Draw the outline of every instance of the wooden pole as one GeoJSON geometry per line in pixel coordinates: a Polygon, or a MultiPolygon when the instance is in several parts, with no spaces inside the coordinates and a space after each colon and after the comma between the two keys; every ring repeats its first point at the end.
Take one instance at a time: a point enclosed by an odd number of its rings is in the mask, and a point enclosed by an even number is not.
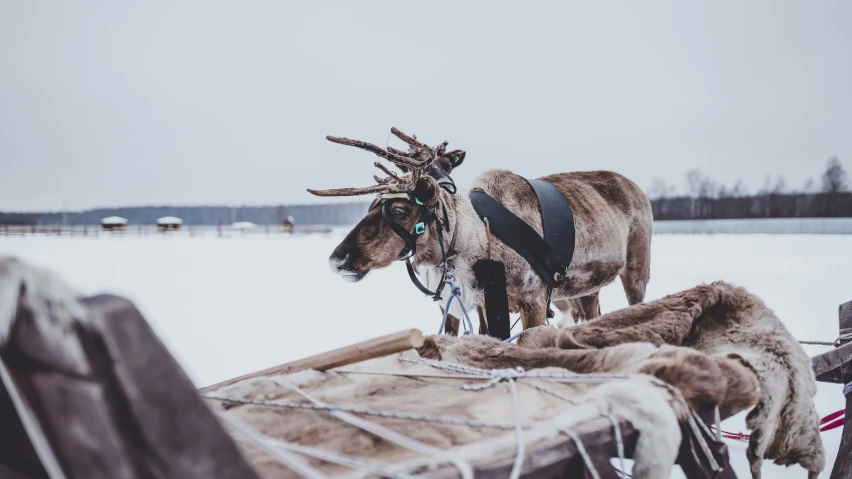
{"type": "MultiPolygon", "coordinates": [[[[846,397],[845,422],[837,455],[830,479],[842,479],[852,477],[852,391],[846,397]]],[[[852,301],[844,304],[839,307],[839,328],[841,337],[852,332],[852,301]]],[[[847,361],[841,365],[841,383],[845,385],[852,384],[852,361],[847,361]]],[[[852,339],[846,339],[840,344],[852,343],[852,339]]]]}
{"type": "Polygon", "coordinates": [[[367,360],[422,347],[424,343],[424,338],[420,330],[414,329],[409,329],[365,341],[298,360],[251,373],[201,388],[199,392],[205,392],[223,387],[247,379],[258,377],[285,374],[311,369],[322,371],[367,360]]]}

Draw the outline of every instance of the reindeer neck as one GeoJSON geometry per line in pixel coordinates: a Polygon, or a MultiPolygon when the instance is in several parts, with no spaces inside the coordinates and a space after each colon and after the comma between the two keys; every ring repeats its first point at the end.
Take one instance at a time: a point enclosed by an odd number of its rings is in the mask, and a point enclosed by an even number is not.
{"type": "Polygon", "coordinates": [[[471,268],[476,261],[486,256],[486,234],[485,227],[473,207],[465,191],[458,191],[454,196],[447,193],[442,194],[441,200],[447,211],[447,221],[449,228],[449,232],[445,232],[445,241],[451,270],[462,268],[471,268]]]}

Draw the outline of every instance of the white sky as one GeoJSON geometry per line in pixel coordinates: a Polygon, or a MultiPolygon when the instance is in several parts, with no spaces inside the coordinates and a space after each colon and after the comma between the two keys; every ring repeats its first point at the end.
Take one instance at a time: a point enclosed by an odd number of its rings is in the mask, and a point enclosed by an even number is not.
{"type": "Polygon", "coordinates": [[[842,0],[802,1],[629,2],[393,2],[171,1],[152,2],[0,0],[0,210],[58,210],[109,206],[157,204],[272,204],[315,201],[304,189],[372,184],[373,155],[326,142],[325,134],[358,138],[385,146],[391,125],[436,145],[444,140],[469,152],[464,166],[454,174],[462,187],[486,168],[503,167],[529,177],[564,171],[612,168],[646,187],[656,175],[682,188],[684,174],[694,167],[729,185],[741,178],[755,191],[768,173],[785,175],[788,186],[800,188],[808,177],[818,177],[829,157],[836,156],[852,170],[852,2],[842,0]]]}

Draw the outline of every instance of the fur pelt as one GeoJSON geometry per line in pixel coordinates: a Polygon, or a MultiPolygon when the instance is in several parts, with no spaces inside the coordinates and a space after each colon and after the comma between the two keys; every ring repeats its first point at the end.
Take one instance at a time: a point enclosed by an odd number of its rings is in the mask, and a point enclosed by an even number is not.
{"type": "Polygon", "coordinates": [[[739,362],[725,357],[709,357],[693,349],[666,345],[656,346],[646,343],[633,343],[595,350],[566,350],[552,347],[546,348],[534,348],[522,347],[487,336],[475,335],[456,337],[443,335],[427,337],[423,347],[417,350],[423,357],[489,369],[522,367],[526,370],[553,367],[562,368],[580,374],[600,373],[611,374],[649,374],[676,388],[694,411],[712,410],[716,405],[726,411],[739,412],[754,406],[759,398],[759,383],[754,373],[739,362]]]}
{"type": "MultiPolygon", "coordinates": [[[[681,433],[678,416],[685,411],[668,389],[660,386],[648,375],[638,374],[601,383],[562,383],[529,377],[519,380],[517,386],[520,422],[525,426],[524,437],[527,453],[565,442],[564,429],[578,429],[589,426],[611,428],[611,423],[602,415],[611,415],[628,421],[639,433],[635,450],[633,476],[639,479],[669,477],[681,442],[681,433]],[[532,385],[540,385],[570,400],[570,404],[535,389],[532,385]]],[[[403,363],[394,355],[346,367],[361,374],[306,371],[283,376],[290,382],[327,404],[359,407],[376,410],[509,424],[513,424],[515,415],[507,384],[501,383],[478,391],[463,391],[460,386],[467,383],[484,384],[481,380],[398,377],[411,374],[454,375],[420,364],[403,363]],[[395,376],[366,374],[370,372],[390,374],[395,376]]],[[[458,471],[447,464],[448,455],[438,459],[425,457],[345,423],[325,412],[254,405],[242,405],[210,399],[211,406],[242,421],[261,433],[276,439],[343,454],[380,464],[401,473],[433,478],[458,477],[458,471]]],[[[514,431],[439,424],[362,415],[366,419],[436,448],[475,467],[513,463],[517,444],[514,431]]],[[[242,381],[213,392],[216,396],[261,401],[304,402],[304,398],[277,383],[275,377],[263,377],[242,381]]],[[[298,476],[252,444],[240,443],[247,456],[264,478],[290,478],[298,476]]],[[[361,472],[310,459],[310,464],[331,477],[364,477],[361,472]]],[[[655,347],[640,345],[632,354],[637,363],[653,364],[655,347]]],[[[596,355],[596,351],[565,352],[575,356],[596,355]]],[[[542,372],[565,373],[565,369],[547,368],[542,372]]],[[[413,349],[402,355],[412,359],[418,356],[413,349]]]]}
{"type": "Polygon", "coordinates": [[[772,310],[746,289],[722,282],[703,285],[644,304],[638,304],[603,316],[589,323],[557,329],[548,327],[537,328],[524,334],[521,343],[531,347],[554,346],[566,349],[607,348],[625,343],[648,342],[657,345],[671,344],[693,348],[715,359],[726,358],[738,362],[755,372],[760,382],[760,400],[747,416],[746,423],[751,430],[748,454],[752,475],[756,479],[761,477],[760,469],[763,459],[774,459],[776,463],[784,465],[801,464],[814,479],[825,467],[823,444],[819,435],[818,418],[813,401],[816,391],[815,377],[809,357],[772,310]]]}

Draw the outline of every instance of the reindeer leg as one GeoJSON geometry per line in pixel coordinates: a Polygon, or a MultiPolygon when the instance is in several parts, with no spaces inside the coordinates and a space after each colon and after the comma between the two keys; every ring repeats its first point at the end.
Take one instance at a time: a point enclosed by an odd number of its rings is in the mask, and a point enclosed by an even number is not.
{"type": "Polygon", "coordinates": [[[632,305],[643,302],[646,290],[647,284],[650,278],[650,240],[647,238],[650,233],[639,230],[640,231],[632,231],[628,239],[626,262],[624,269],[620,274],[621,281],[627,297],[629,305],[632,305]]]}
{"type": "Polygon", "coordinates": [[[563,324],[567,323],[567,316],[569,311],[575,324],[582,323],[600,316],[601,314],[599,302],[599,292],[595,293],[578,298],[562,299],[554,301],[557,307],[563,313],[563,319],[559,322],[563,324]]]}
{"type": "MultiPolygon", "coordinates": [[[[447,314],[446,321],[444,325],[444,333],[453,336],[458,336],[460,324],[460,320],[451,314],[447,314]]],[[[444,308],[445,307],[441,306],[441,311],[443,315],[444,312],[444,308]]]]}
{"type": "Polygon", "coordinates": [[[534,303],[520,302],[519,304],[520,314],[523,327],[524,330],[534,327],[544,325],[546,324],[547,305],[543,301],[534,303]]]}

